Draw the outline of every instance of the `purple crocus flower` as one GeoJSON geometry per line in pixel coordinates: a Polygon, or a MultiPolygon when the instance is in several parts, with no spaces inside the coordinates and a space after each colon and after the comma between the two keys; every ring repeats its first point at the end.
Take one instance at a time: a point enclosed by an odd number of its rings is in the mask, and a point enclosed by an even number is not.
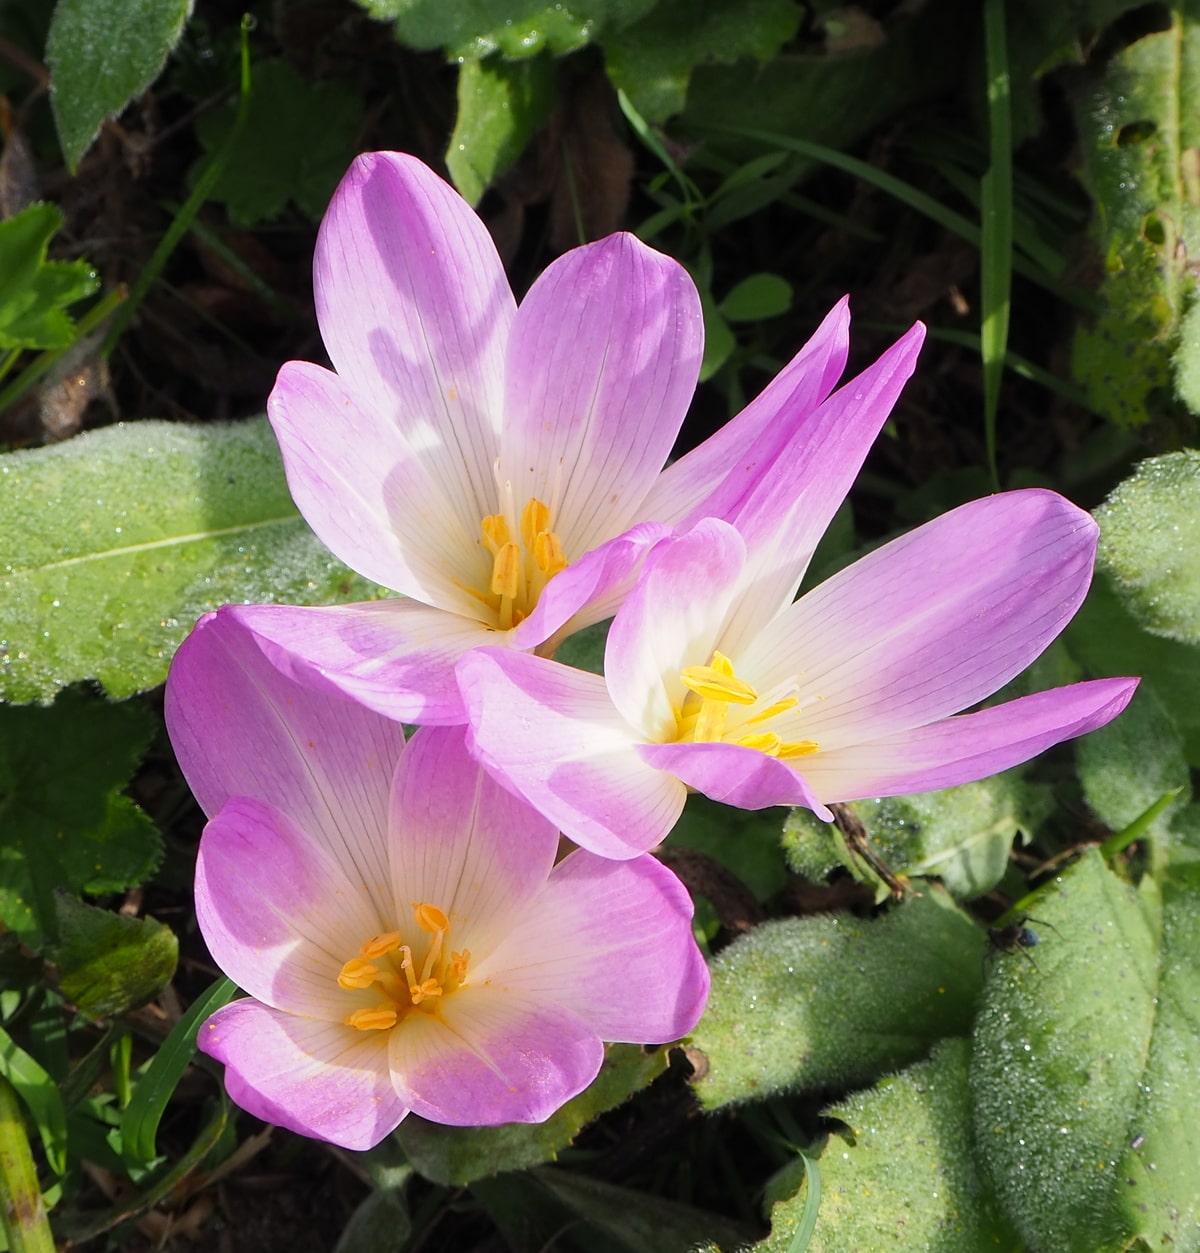
{"type": "Polygon", "coordinates": [[[687,526],[711,513],[714,491],[739,492],[796,420],[824,400],[845,367],[848,313],[844,300],[768,389],[706,444],[661,473],[693,394],[702,353],[702,318],[695,286],[679,264],[621,233],[563,255],[541,275],[517,308],[489,232],[461,198],[418,160],[395,152],[359,156],[334,196],[319,233],[314,265],[317,318],[336,373],[303,361],[285,364],[267,405],[294,498],[317,535],[348,566],[404,598],[337,607],[243,606],[235,613],[256,631],[279,665],[405,721],[443,725],[466,721],[453,669],[461,654],[482,643],[550,653],[565,634],[613,615],[647,549],[670,526],[687,526]]]}
{"type": "Polygon", "coordinates": [[[616,863],[577,849],[556,864],[558,829],[486,776],[466,751],[463,727],[420,729],[406,745],[400,725],[348,700],[292,681],[269,663],[252,634],[225,609],[202,620],[175,657],[167,689],[167,723],[183,771],[210,819],[202,837],[195,883],[198,922],[216,962],[249,996],[220,1009],[200,1029],[199,1046],[226,1065],[226,1088],[237,1103],[264,1120],[350,1148],[368,1149],[412,1111],[445,1124],[474,1125],[542,1121],[591,1082],[601,1066],[604,1040],[650,1043],[674,1040],[695,1026],[707,997],[708,973],[691,934],[691,901],[673,874],[651,857],[616,863]]]}
{"type": "Polygon", "coordinates": [[[472,750],[495,776],[532,803],[579,845],[613,859],[636,856],[663,840],[679,816],[689,788],[742,808],[803,804],[829,821],[828,803],[938,789],[975,780],[1022,762],[1051,745],[1104,725],[1126,706],[1138,681],[1125,678],[1079,683],[962,715],[1022,671],[1057,636],[1082,602],[1091,577],[1099,529],[1091,517],[1057,494],[1042,490],[1013,491],[969,503],[880,548],[793,601],[816,542],[883,421],[920,340],[917,329],[809,416],[742,496],[653,551],[610,628],[602,677],[542,658],[485,647],[463,658],[457,669],[470,718],[472,750]]]}

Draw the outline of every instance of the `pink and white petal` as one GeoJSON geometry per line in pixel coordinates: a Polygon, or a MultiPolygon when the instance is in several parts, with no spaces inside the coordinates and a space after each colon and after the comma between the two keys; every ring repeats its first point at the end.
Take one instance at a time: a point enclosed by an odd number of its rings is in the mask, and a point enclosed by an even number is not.
{"type": "Polygon", "coordinates": [[[228,802],[204,829],[196,865],[195,898],[198,923],[215,963],[244,990],[271,1007],[312,1018],[340,1022],[357,1007],[335,981],[342,966],[371,937],[387,929],[364,885],[352,880],[341,865],[278,810],[258,800],[236,798],[228,802]]]}
{"type": "Polygon", "coordinates": [[[295,361],[283,366],[268,402],[268,413],[281,449],[290,491],[307,522],[336,556],[365,577],[423,601],[460,612],[468,607],[469,598],[459,585],[479,575],[471,561],[478,537],[478,517],[466,531],[461,503],[444,497],[441,484],[429,475],[394,421],[383,419],[373,403],[360,400],[343,379],[317,365],[295,361]]]}
{"type": "Polygon", "coordinates": [[[605,858],[628,859],[660,843],[680,816],[687,791],[676,779],[643,763],[635,750],[639,737],[614,708],[602,678],[534,656],[489,648],[470,653],[459,665],[459,679],[470,720],[470,750],[502,785],[524,797],[574,842],[605,858]]]}
{"type": "Polygon", "coordinates": [[[1001,494],[964,505],[878,549],[807,594],[762,630],[742,658],[747,680],[768,687],[790,675],[799,675],[799,708],[771,728],[787,739],[812,739],[826,752],[927,724],[984,699],[1025,668],[1060,633],[1084,599],[1091,577],[1098,530],[1090,516],[1053,492],[1032,489],[1001,494]]]}
{"type": "Polygon", "coordinates": [[[261,642],[227,607],[201,619],[175,656],[168,678],[165,709],[168,731],[182,771],[203,810],[213,816],[231,797],[257,798],[283,811],[303,833],[321,844],[357,883],[387,882],[386,846],[380,836],[385,831],[392,774],[405,748],[401,725],[337,694],[321,691],[286,676],[269,661],[261,642]]]}
{"type": "Polygon", "coordinates": [[[644,761],[679,778],[689,787],[717,801],[741,808],[753,810],[780,805],[802,805],[814,810],[824,821],[832,821],[832,813],[826,809],[807,776],[807,764],[816,758],[807,756],[792,764],[754,749],[730,743],[711,742],[644,745],[637,750],[644,761]]]}
{"type": "Polygon", "coordinates": [[[610,628],[605,651],[605,676],[614,706],[631,726],[637,727],[644,741],[674,740],[678,733],[676,714],[688,693],[679,675],[685,667],[710,664],[725,622],[741,591],[746,551],[740,535],[729,525],[717,519],[704,519],[689,532],[658,546],[610,628]]]}
{"type": "Polygon", "coordinates": [[[406,722],[435,725],[459,725],[466,719],[453,671],[460,657],[475,647],[505,639],[504,635],[476,621],[408,600],[400,599],[337,606],[312,607],[275,605],[234,606],[225,611],[255,632],[265,653],[280,671],[313,688],[343,695],[388,718],[406,722]]]}
{"type": "Polygon", "coordinates": [[[974,713],[948,718],[922,727],[805,758],[805,769],[812,787],[829,801],[845,801],[942,789],[990,776],[1027,760],[1055,744],[1105,726],[1127,706],[1139,680],[1120,678],[1090,681],[1041,692],[974,713]]]}
{"type": "Polygon", "coordinates": [[[472,972],[475,979],[491,978],[497,984],[538,1001],[560,1005],[578,1014],[604,1041],[652,1044],[678,1039],[694,1027],[704,1009],[709,987],[708,969],[692,935],[693,902],[675,875],[650,855],[620,862],[599,858],[580,850],[559,862],[534,908],[526,912],[498,949],[472,972]]]}
{"type": "Polygon", "coordinates": [[[201,1026],[197,1042],[201,1050],[226,1065],[225,1085],[232,1100],[257,1118],[298,1133],[357,1150],[372,1148],[393,1130],[408,1112],[393,1089],[387,1059],[387,1033],[359,1031],[341,1024],[311,1020],[276,1011],[251,999],[242,999],[220,1009],[201,1026]]]}
{"type": "Polygon", "coordinates": [[[653,485],[639,515],[686,530],[705,516],[720,515],[720,508],[711,504],[718,488],[727,507],[741,497],[794,434],[796,430],[828,396],[846,366],[850,318],[848,298],[843,298],[827,315],[810,340],[748,406],[705,441],[663,471],[653,485]]]}
{"type": "Polygon", "coordinates": [[[512,481],[518,511],[532,497],[551,507],[553,524],[571,561],[627,528],[642,515],[638,509],[669,454],[696,385],[703,348],[703,320],[694,283],[679,263],[643,245],[632,234],[620,233],[564,254],[539,277],[519,307],[508,348],[504,431],[501,438],[502,477],[512,481]]]}
{"type": "Polygon", "coordinates": [[[506,642],[520,651],[531,651],[557,634],[560,639],[577,630],[611,616],[629,593],[643,562],[654,547],[672,534],[668,528],[652,523],[642,523],[587,553],[551,579],[543,591],[533,612],[511,632],[506,642]]]}
{"type": "MultiPolygon", "coordinates": [[[[448,943],[455,949],[467,948],[477,958],[494,947],[541,890],[553,866],[558,846],[558,830],[553,824],[490,777],[467,750],[465,728],[422,728],[413,735],[395,779],[391,811],[391,868],[394,897],[400,910],[418,902],[430,902],[447,913],[452,924],[448,943]]],[[[412,920],[408,915],[394,924],[404,928],[412,920]]]]}
{"type": "Polygon", "coordinates": [[[375,422],[396,425],[431,481],[430,493],[448,502],[460,502],[473,537],[495,494],[493,470],[503,409],[504,353],[516,306],[489,231],[456,192],[417,159],[392,151],[359,155],[335,193],[319,232],[314,265],[315,301],[323,340],[335,367],[360,402],[375,414],[375,422]]]}
{"type": "Polygon", "coordinates": [[[919,322],[873,364],[831,396],[797,430],[794,437],[736,507],[712,511],[735,525],[745,540],[748,557],[739,606],[727,627],[726,642],[731,653],[739,652],[763,623],[791,603],[819,540],[851,486],[915,365],[926,330],[919,322]]]}
{"type": "Polygon", "coordinates": [[[439,1123],[460,1126],[490,1126],[513,1122],[540,1123],[593,1081],[603,1061],[603,1044],[589,1025],[568,1009],[505,992],[499,985],[474,987],[468,985],[446,999],[436,1018],[422,1013],[411,1014],[399,1028],[390,1032],[389,1053],[393,1085],[400,1101],[420,1116],[439,1123]]]}

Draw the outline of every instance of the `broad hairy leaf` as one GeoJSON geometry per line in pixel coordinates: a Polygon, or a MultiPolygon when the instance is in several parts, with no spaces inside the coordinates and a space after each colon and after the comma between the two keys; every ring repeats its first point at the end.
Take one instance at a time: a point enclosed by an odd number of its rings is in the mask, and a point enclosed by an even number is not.
{"type": "MultiPolygon", "coordinates": [[[[971,1253],[983,1249],[1013,1250],[1017,1243],[999,1211],[973,1158],[969,1078],[970,1044],[964,1039],[949,1039],[937,1045],[931,1057],[824,1112],[849,1127],[848,1139],[832,1134],[820,1158],[821,1202],[815,1230],[807,1248],[810,1253],[842,1253],[846,1250],[921,1249],[934,1253],[971,1253]]],[[[804,1211],[805,1196],[803,1191],[772,1208],[772,1237],[757,1247],[764,1253],[791,1253],[793,1237],[804,1211]]]]}
{"type": "Polygon", "coordinates": [[[609,1045],[601,1071],[591,1085],[541,1124],[511,1124],[482,1128],[450,1127],[428,1122],[413,1115],[406,1118],[395,1133],[414,1168],[430,1180],[448,1186],[459,1186],[506,1171],[514,1171],[556,1159],[559,1151],[567,1147],[583,1127],[610,1108],[616,1106],[664,1072],[668,1061],[666,1048],[650,1054],[637,1045],[609,1045]]]}
{"type": "Polygon", "coordinates": [[[931,883],[876,920],[867,920],[839,913],[766,922],[728,946],[712,963],[712,990],[705,1014],[691,1036],[689,1055],[698,1069],[692,1084],[706,1109],[763,1097],[786,1088],[840,1086],[869,1082],[886,1070],[921,1058],[939,1038],[968,1032],[983,976],[984,934],[936,884],[931,883]]]}
{"type": "Polygon", "coordinates": [[[75,325],[64,309],[92,293],[98,285],[95,272],[87,261],[46,261],[46,250],[51,239],[63,223],[63,215],[55,205],[38,202],[0,222],[0,348],[50,349],[67,347],[75,337],[75,325]]]}
{"type": "Polygon", "coordinates": [[[9,701],[49,700],[59,688],[83,678],[97,678],[114,697],[160,685],[175,649],[198,617],[226,602],[286,601],[312,603],[368,599],[374,589],[336,562],[301,520],[289,495],[278,450],[264,418],[243,423],[190,425],[146,421],[102,429],[54,446],[0,456],[0,595],[5,607],[0,643],[0,697],[9,701]]]}
{"type": "Polygon", "coordinates": [[[52,707],[0,707],[0,919],[33,948],[57,930],[54,890],[109,892],[141,883],[158,866],[162,842],[152,823],[119,792],[131,776],[155,731],[152,717],[136,703],[110,704],[64,691],[52,707]]]}
{"type": "Polygon", "coordinates": [[[154,81],[181,34],[192,8],[192,0],[57,0],[48,36],[46,55],[51,71],[51,99],[63,153],[72,172],[106,119],[115,116],[154,81]]]}
{"type": "Polygon", "coordinates": [[[1034,964],[1014,952],[997,955],[990,968],[975,1032],[971,1082],[978,1145],[1003,1208],[1034,1253],[1099,1253],[1128,1249],[1139,1237],[1147,1248],[1197,1249],[1200,1241],[1200,1097],[1194,1078],[1200,1066],[1200,881],[1196,866],[1182,869],[1160,889],[1148,876],[1137,889],[1119,879],[1092,850],[1027,903],[1041,939],[1034,964]]]}

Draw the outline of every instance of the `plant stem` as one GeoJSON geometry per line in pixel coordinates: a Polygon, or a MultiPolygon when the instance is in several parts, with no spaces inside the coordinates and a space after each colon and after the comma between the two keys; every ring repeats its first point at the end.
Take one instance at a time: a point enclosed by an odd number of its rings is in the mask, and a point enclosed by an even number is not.
{"type": "Polygon", "coordinates": [[[7,1080],[0,1078],[0,1214],[11,1253],[55,1253],[55,1247],[33,1161],[20,1104],[14,1090],[7,1080]]]}

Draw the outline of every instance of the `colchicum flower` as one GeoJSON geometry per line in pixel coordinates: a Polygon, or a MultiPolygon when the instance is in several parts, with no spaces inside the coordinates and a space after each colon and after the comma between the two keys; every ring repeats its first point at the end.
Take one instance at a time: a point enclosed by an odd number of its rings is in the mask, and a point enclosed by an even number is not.
{"type": "Polygon", "coordinates": [[[1128,704],[1136,679],[1083,682],[962,715],[1022,671],[1063,629],[1084,598],[1092,573],[1098,530],[1091,517],[1052,491],[1017,490],[966,504],[871,553],[793,601],[815,545],[883,421],[920,341],[917,327],[878,363],[808,416],[740,501],[654,549],[608,632],[603,678],[537,656],[484,647],[463,658],[458,669],[476,755],[498,779],[530,801],[576,843],[608,858],[634,857],[664,839],[679,815],[689,788],[741,808],[803,804],[830,821],[829,803],[946,788],[1004,770],[1063,740],[1103,726],[1128,704]]]}
{"type": "Polygon", "coordinates": [[[202,837],[196,877],[197,919],[216,963],[250,995],[219,1010],[200,1029],[199,1046],[226,1065],[226,1086],[235,1102],[266,1121],[358,1150],[378,1143],[411,1111],[445,1124],[472,1125],[541,1121],[589,1084],[601,1067],[604,1040],[651,1043],[674,1040],[695,1026],[707,995],[708,972],[691,935],[691,901],[675,877],[652,857],[617,863],[577,850],[555,864],[558,830],[488,777],[466,752],[463,727],[422,729],[406,744],[400,725],[341,697],[298,684],[271,666],[251,633],[225,610],[202,620],[176,656],[167,687],[167,723],[183,771],[210,819],[202,837]]]}
{"type": "Polygon", "coordinates": [[[711,513],[713,492],[740,493],[796,421],[827,397],[846,361],[848,314],[844,300],[768,389],[712,439],[661,473],[695,389],[702,352],[702,318],[695,286],[679,264],[622,233],[564,254],[537,279],[518,309],[488,231],[461,198],[417,159],[392,152],[359,156],[332,199],[318,238],[314,266],[317,316],[336,373],[303,361],[284,365],[268,404],[293,496],[316,534],[347,565],[404,598],[338,607],[246,606],[235,612],[260,635],[278,664],[404,721],[448,725],[466,720],[453,671],[459,656],[482,643],[550,653],[565,634],[612,615],[648,547],[670,527],[686,527],[711,513]]]}

